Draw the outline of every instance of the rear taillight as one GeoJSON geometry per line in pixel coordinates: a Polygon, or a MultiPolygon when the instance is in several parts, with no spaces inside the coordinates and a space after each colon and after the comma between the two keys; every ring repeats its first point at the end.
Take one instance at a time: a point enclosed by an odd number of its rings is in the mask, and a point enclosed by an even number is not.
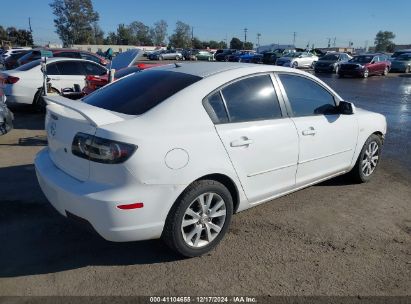
{"type": "Polygon", "coordinates": [[[110,164],[116,164],[124,162],[131,157],[137,148],[137,146],[116,141],[109,140],[83,133],[77,133],[73,140],[72,147],[72,151],[73,155],[93,161],[101,163],[110,164]]]}
{"type": "Polygon", "coordinates": [[[12,76],[8,76],[4,81],[4,83],[9,84],[14,84],[18,82],[20,78],[12,76]]]}

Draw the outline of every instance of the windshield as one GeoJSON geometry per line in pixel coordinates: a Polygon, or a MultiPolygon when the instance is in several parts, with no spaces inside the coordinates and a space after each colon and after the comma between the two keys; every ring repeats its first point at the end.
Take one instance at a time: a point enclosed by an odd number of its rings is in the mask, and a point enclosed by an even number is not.
{"type": "Polygon", "coordinates": [[[143,114],[173,95],[201,79],[200,77],[189,74],[160,70],[151,70],[131,75],[102,88],[82,99],[85,103],[108,110],[130,115],[139,115],[143,114]]]}
{"type": "Polygon", "coordinates": [[[351,59],[349,62],[358,63],[367,63],[371,62],[374,56],[369,56],[363,55],[365,56],[357,56],[351,59]]]}
{"type": "Polygon", "coordinates": [[[39,65],[40,65],[40,61],[42,60],[39,59],[37,60],[35,60],[28,63],[20,66],[21,67],[19,67],[14,70],[22,71],[26,71],[31,69],[39,65]]]}
{"type": "Polygon", "coordinates": [[[320,59],[323,60],[335,61],[339,59],[339,55],[331,54],[327,55],[325,55],[325,56],[320,59]]]}

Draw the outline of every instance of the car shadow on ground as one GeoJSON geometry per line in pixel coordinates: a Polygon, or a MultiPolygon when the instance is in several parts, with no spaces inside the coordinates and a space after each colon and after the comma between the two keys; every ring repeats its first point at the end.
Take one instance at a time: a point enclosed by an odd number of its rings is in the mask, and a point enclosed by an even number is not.
{"type": "Polygon", "coordinates": [[[37,130],[44,130],[44,113],[37,112],[31,105],[8,105],[8,108],[13,112],[14,116],[13,127],[14,129],[37,130]]]}
{"type": "Polygon", "coordinates": [[[97,235],[77,226],[54,210],[42,194],[35,179],[35,173],[29,165],[4,168],[0,168],[0,176],[16,175],[21,177],[30,183],[29,187],[21,187],[8,192],[4,184],[0,182],[0,244],[2,244],[0,252],[0,277],[10,277],[52,273],[89,266],[102,266],[148,264],[168,262],[182,259],[173,253],[159,240],[123,243],[115,243],[106,241],[97,235]],[[19,196],[13,195],[15,191],[27,192],[19,196]]]}

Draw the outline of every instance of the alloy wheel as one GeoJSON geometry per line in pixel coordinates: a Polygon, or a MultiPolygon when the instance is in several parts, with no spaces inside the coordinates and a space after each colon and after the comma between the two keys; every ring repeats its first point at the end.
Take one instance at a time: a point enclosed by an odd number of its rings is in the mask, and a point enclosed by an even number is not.
{"type": "Polygon", "coordinates": [[[369,70],[367,69],[365,69],[363,76],[364,78],[368,78],[369,74],[369,70]]]}
{"type": "Polygon", "coordinates": [[[208,245],[218,236],[224,225],[226,217],[226,204],[220,195],[212,192],[200,194],[196,199],[195,198],[186,210],[181,223],[181,233],[186,244],[191,247],[200,248],[208,245]]]}
{"type": "Polygon", "coordinates": [[[367,177],[371,175],[374,171],[377,166],[379,159],[379,147],[376,141],[371,141],[366,149],[361,162],[361,170],[363,174],[367,177]]]}

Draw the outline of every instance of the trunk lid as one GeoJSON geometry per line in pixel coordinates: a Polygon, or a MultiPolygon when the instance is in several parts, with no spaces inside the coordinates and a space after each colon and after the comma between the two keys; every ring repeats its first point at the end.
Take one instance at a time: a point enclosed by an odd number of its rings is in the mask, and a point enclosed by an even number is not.
{"type": "Polygon", "coordinates": [[[117,122],[125,120],[109,111],[86,104],[82,102],[70,100],[60,96],[46,97],[45,98],[48,104],[45,124],[45,128],[47,132],[49,152],[50,157],[56,166],[73,177],[79,180],[84,181],[89,178],[90,170],[89,160],[77,156],[72,153],[72,145],[74,137],[78,132],[94,135],[98,126],[117,122]]]}

